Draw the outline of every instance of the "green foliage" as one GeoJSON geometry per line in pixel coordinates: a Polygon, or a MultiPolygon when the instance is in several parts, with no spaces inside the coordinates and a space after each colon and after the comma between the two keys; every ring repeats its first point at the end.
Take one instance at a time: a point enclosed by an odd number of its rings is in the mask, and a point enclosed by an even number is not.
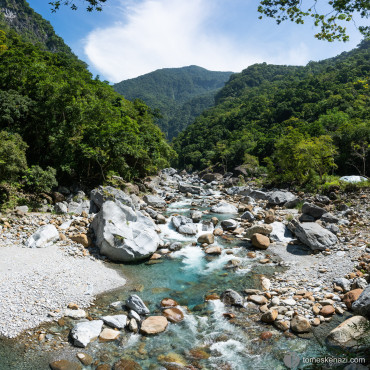
{"type": "Polygon", "coordinates": [[[206,109],[214,105],[214,96],[230,77],[231,72],[213,72],[197,66],[190,66],[181,68],[167,68],[158,70],[133,79],[123,81],[114,85],[114,89],[126,98],[130,100],[140,99],[154,109],[157,114],[155,122],[166,135],[169,140],[176,136],[206,109]]]}
{"type": "MultiPolygon", "coordinates": [[[[312,18],[315,26],[321,29],[315,36],[318,40],[325,40],[331,42],[335,40],[348,41],[349,37],[346,32],[345,22],[353,21],[353,14],[359,14],[362,18],[367,19],[370,15],[370,5],[368,0],[332,0],[325,2],[323,10],[319,11],[319,7],[323,2],[320,3],[316,0],[306,3],[299,0],[261,0],[257,11],[261,13],[260,19],[264,16],[276,19],[277,25],[286,20],[289,20],[297,24],[303,24],[307,18],[312,18]]],[[[370,36],[370,26],[360,26],[359,31],[366,37],[370,36]]]]}
{"type": "MultiPolygon", "coordinates": [[[[102,5],[107,1],[105,0],[83,0],[84,5],[86,6],[86,10],[89,12],[96,11],[102,11],[102,5]]],[[[51,8],[53,12],[57,11],[60,7],[61,5],[65,5],[70,7],[73,10],[77,10],[78,8],[75,1],[73,0],[59,0],[55,1],[52,1],[48,3],[53,7],[51,8]]]]}
{"type": "Polygon", "coordinates": [[[109,172],[113,172],[127,180],[152,174],[169,164],[168,159],[177,157],[165,140],[160,130],[153,122],[153,112],[141,101],[130,102],[126,100],[105,83],[92,78],[84,63],[64,53],[51,53],[22,40],[14,31],[9,31],[5,42],[8,49],[0,56],[0,129],[18,134],[28,145],[27,158],[28,164],[45,168],[51,167],[56,169],[58,181],[67,182],[75,181],[92,184],[103,182],[109,172]]]}
{"type": "Polygon", "coordinates": [[[20,135],[16,134],[12,134],[8,132],[4,131],[0,131],[0,182],[7,181],[11,182],[17,179],[22,172],[27,168],[26,153],[27,145],[22,139],[20,135]]]}
{"type": "Polygon", "coordinates": [[[39,193],[46,192],[50,192],[52,188],[58,185],[56,178],[56,170],[48,165],[47,170],[43,170],[39,165],[35,165],[25,171],[25,175],[24,178],[27,189],[33,192],[39,193]]]}
{"type": "Polygon", "coordinates": [[[320,183],[325,173],[335,169],[340,174],[347,175],[353,173],[353,168],[358,168],[360,173],[369,175],[369,156],[366,143],[370,143],[370,101],[369,86],[370,56],[369,51],[370,41],[363,41],[358,48],[330,59],[318,62],[311,62],[305,67],[280,66],[261,64],[251,66],[240,73],[232,75],[229,81],[216,97],[216,105],[202,114],[173,141],[173,145],[179,156],[178,165],[183,168],[201,169],[217,164],[227,164],[228,170],[242,164],[246,154],[257,157],[260,162],[269,157],[266,163],[269,173],[278,173],[279,181],[294,181],[299,184],[309,180],[320,183]],[[291,131],[290,142],[280,141],[281,159],[274,153],[278,148],[274,145],[291,131]],[[293,164],[288,163],[295,156],[299,156],[301,169],[295,169],[293,164]],[[284,166],[290,170],[285,179],[282,170],[284,166]],[[336,155],[334,147],[338,148],[336,155]]]}

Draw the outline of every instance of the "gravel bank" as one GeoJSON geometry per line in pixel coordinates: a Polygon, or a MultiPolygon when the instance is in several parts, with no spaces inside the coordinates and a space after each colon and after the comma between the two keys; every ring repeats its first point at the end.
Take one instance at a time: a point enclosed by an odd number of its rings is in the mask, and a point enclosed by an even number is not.
{"type": "Polygon", "coordinates": [[[77,303],[81,307],[88,307],[94,300],[96,294],[117,288],[125,284],[125,279],[119,273],[105,265],[102,261],[96,260],[91,257],[78,258],[67,255],[55,244],[47,248],[35,249],[23,248],[17,245],[9,246],[0,246],[0,336],[12,338],[20,334],[23,330],[35,327],[45,321],[49,321],[62,316],[62,311],[71,302],[77,303]]]}

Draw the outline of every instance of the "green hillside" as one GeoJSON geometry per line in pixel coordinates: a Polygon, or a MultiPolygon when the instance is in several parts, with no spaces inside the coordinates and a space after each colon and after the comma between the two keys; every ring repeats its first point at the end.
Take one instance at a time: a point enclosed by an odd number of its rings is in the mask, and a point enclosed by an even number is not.
{"type": "Polygon", "coordinates": [[[161,118],[156,121],[158,125],[170,140],[177,135],[201,113],[206,109],[214,105],[214,96],[217,91],[224,86],[225,82],[229,79],[231,72],[213,72],[197,66],[190,66],[181,68],[167,68],[158,70],[133,79],[123,81],[114,85],[114,89],[126,98],[130,100],[141,99],[152,108],[160,111],[161,118]]]}
{"type": "MultiPolygon", "coordinates": [[[[302,143],[316,142],[322,136],[328,136],[337,149],[334,168],[340,173],[357,173],[356,167],[363,169],[363,161],[355,151],[367,150],[370,139],[370,110],[369,87],[370,64],[369,41],[363,41],[358,48],[333,58],[318,62],[311,62],[305,67],[282,66],[258,64],[249,67],[241,73],[232,75],[229,82],[216,96],[217,105],[202,114],[175,139],[174,145],[179,155],[179,166],[195,169],[200,169],[220,163],[226,171],[251,160],[251,156],[257,157],[261,164],[272,163],[265,157],[272,157],[276,172],[284,173],[284,167],[280,163],[282,155],[278,150],[284,138],[289,138],[293,141],[286,148],[294,149],[294,136],[299,137],[302,143]]],[[[291,160],[298,154],[291,152],[291,160]]],[[[367,159],[367,175],[370,167],[367,159]]]]}

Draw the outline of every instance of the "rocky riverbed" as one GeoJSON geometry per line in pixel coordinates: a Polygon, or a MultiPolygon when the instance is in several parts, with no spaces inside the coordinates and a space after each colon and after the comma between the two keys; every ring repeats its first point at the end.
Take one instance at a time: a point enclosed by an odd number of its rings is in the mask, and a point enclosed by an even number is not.
{"type": "Polygon", "coordinates": [[[256,362],[261,367],[283,368],[283,354],[293,350],[301,355],[322,355],[322,351],[312,338],[318,335],[327,345],[326,354],[333,345],[351,348],[367,337],[369,331],[352,328],[352,321],[366,325],[369,312],[369,229],[370,223],[369,192],[343,194],[334,190],[327,196],[255,188],[252,183],[237,187],[232,177],[218,174],[192,175],[167,168],[157,177],[149,179],[139,187],[130,184],[124,191],[110,187],[100,187],[87,196],[84,192],[65,189],[53,194],[55,213],[30,213],[23,207],[2,216],[0,243],[2,289],[0,327],[2,336],[13,337],[25,329],[34,328],[42,321],[52,320],[48,326],[30,331],[26,341],[29,356],[44,351],[44,360],[36,360],[41,369],[50,362],[52,368],[127,368],[206,368],[243,369],[256,362]],[[126,281],[117,271],[123,272],[128,281],[125,287],[103,295],[89,307],[97,294],[123,285],[126,281]],[[270,354],[261,359],[259,354],[262,348],[270,354]],[[338,324],[349,318],[341,328],[335,329],[338,324]]]}

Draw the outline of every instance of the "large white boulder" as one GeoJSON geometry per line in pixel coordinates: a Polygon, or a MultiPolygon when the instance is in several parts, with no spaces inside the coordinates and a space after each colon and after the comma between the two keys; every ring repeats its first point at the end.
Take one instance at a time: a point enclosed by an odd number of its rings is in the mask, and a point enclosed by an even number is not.
{"type": "Polygon", "coordinates": [[[221,202],[211,207],[211,211],[212,213],[225,214],[231,214],[238,213],[238,209],[233,205],[226,202],[221,202]]]}
{"type": "Polygon", "coordinates": [[[27,247],[32,248],[40,248],[47,247],[51,243],[59,239],[59,233],[55,226],[51,224],[41,226],[27,241],[26,244],[27,247]]]}
{"type": "Polygon", "coordinates": [[[103,324],[103,320],[94,320],[92,321],[86,321],[80,322],[74,326],[71,332],[71,336],[73,340],[73,344],[78,347],[86,347],[93,339],[98,337],[101,332],[103,324]]]}
{"type": "Polygon", "coordinates": [[[126,262],[134,261],[146,258],[152,255],[157,249],[160,243],[160,239],[156,231],[156,226],[150,218],[146,217],[139,211],[135,211],[131,208],[119,202],[107,201],[104,202],[100,211],[94,219],[91,225],[96,237],[96,242],[101,254],[105,255],[110,259],[115,261],[126,262]]]}

